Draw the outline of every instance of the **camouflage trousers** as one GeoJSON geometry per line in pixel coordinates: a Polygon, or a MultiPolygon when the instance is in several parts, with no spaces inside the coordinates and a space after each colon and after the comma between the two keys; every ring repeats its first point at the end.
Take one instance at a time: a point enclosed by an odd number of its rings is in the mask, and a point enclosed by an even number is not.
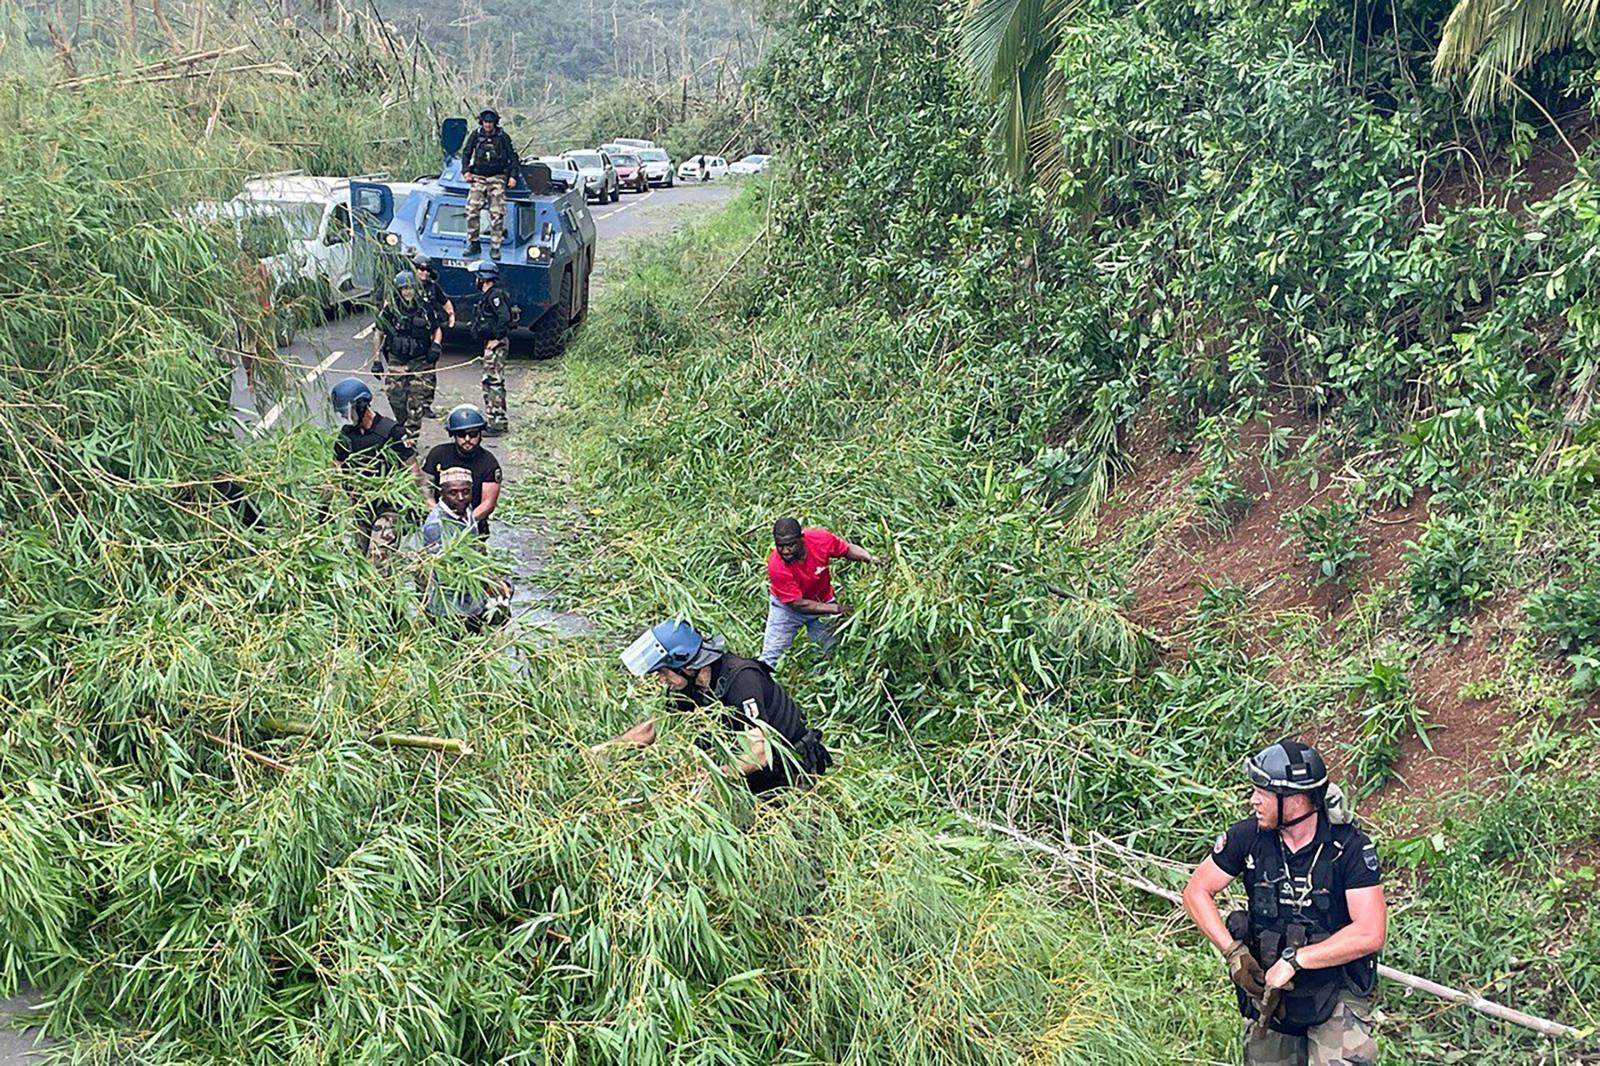
{"type": "Polygon", "coordinates": [[[407,444],[415,448],[419,437],[424,411],[429,401],[431,392],[427,379],[432,377],[431,368],[418,363],[414,367],[406,364],[394,364],[388,367],[384,379],[385,389],[395,420],[402,425],[407,444]]]}
{"type": "Polygon", "coordinates": [[[491,425],[504,426],[507,422],[505,375],[509,340],[504,338],[486,341],[483,356],[483,374],[481,379],[483,394],[483,405],[485,417],[491,425]]]}
{"type": "Polygon", "coordinates": [[[1376,1066],[1377,1050],[1373,1032],[1374,1000],[1370,997],[1358,997],[1345,992],[1340,995],[1329,1020],[1311,1028],[1304,1036],[1293,1036],[1270,1031],[1258,1037],[1254,1035],[1254,1022],[1245,1021],[1244,1066],[1376,1066]]]}
{"type": "Polygon", "coordinates": [[[418,372],[420,376],[421,402],[423,414],[428,417],[435,417],[433,405],[437,392],[437,378],[436,363],[418,372]]]}
{"type": "Polygon", "coordinates": [[[362,553],[380,570],[385,569],[398,541],[398,515],[393,510],[383,510],[374,517],[370,525],[364,523],[358,527],[358,545],[362,553]]]}
{"type": "Polygon", "coordinates": [[[506,207],[507,177],[502,175],[489,177],[474,176],[470,178],[470,188],[466,202],[467,239],[469,243],[477,243],[480,239],[480,219],[483,208],[487,206],[490,222],[490,243],[492,251],[499,252],[505,227],[506,207]]]}

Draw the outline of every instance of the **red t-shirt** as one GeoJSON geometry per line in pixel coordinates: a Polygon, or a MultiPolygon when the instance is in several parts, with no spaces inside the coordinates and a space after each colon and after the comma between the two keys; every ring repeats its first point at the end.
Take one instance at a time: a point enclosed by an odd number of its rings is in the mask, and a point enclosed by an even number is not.
{"type": "Polygon", "coordinates": [[[770,553],[767,562],[771,594],[781,602],[788,603],[803,598],[819,602],[833,602],[835,595],[830,579],[829,564],[830,559],[846,556],[848,543],[824,528],[803,528],[802,537],[806,550],[805,558],[794,564],[784,562],[775,547],[770,553]]]}

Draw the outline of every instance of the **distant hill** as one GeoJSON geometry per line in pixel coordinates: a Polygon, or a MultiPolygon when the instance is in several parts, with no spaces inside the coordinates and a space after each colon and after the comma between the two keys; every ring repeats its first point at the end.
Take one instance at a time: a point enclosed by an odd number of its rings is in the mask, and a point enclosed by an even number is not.
{"type": "Polygon", "coordinates": [[[527,2],[519,0],[375,0],[380,13],[401,26],[419,25],[437,54],[456,65],[468,85],[476,89],[549,99],[579,85],[608,81],[643,86],[688,80],[698,88],[732,80],[756,61],[764,32],[750,4],[736,0],[582,0],[573,3],[527,2]]]}

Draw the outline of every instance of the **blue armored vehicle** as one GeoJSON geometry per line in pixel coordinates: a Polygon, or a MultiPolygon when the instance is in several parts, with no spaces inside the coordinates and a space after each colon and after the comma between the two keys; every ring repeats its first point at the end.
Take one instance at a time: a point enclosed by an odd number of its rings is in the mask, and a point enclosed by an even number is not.
{"type": "MultiPolygon", "coordinates": [[[[501,283],[517,310],[516,326],[532,333],[532,356],[543,360],[560,354],[569,328],[581,321],[587,312],[596,245],[596,229],[578,176],[569,171],[553,171],[542,163],[526,163],[515,188],[508,189],[505,236],[498,260],[501,283]]],[[[374,272],[380,278],[405,265],[417,254],[429,255],[438,267],[440,284],[455,306],[458,326],[471,320],[479,294],[474,271],[481,257],[466,260],[466,204],[469,182],[462,176],[459,152],[468,132],[466,119],[450,118],[440,125],[444,160],[440,175],[408,183],[350,181],[350,199],[357,230],[376,243],[375,251],[385,268],[374,272]]],[[[490,224],[485,210],[481,228],[487,242],[490,224]]]]}

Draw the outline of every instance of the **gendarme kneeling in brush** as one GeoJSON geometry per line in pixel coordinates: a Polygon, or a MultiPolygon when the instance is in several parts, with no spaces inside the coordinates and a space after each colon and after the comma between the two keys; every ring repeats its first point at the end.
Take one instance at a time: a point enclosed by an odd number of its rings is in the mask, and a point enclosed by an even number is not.
{"type": "MultiPolygon", "coordinates": [[[[703,638],[688,622],[668,619],[646,631],[623,654],[623,662],[635,677],[653,673],[668,687],[679,709],[722,705],[722,727],[738,736],[740,744],[733,766],[722,769],[725,774],[742,776],[752,791],[758,794],[791,785],[804,785],[812,777],[827,770],[832,761],[817,730],[808,728],[799,708],[763,662],[727,654],[722,637],[703,638]]],[[[655,741],[656,726],[654,718],[635,726],[615,740],[619,743],[647,746],[655,741]]]]}
{"type": "Polygon", "coordinates": [[[1375,846],[1353,821],[1337,790],[1329,785],[1326,766],[1314,748],[1287,738],[1244,762],[1253,787],[1250,800],[1253,817],[1238,822],[1217,838],[1212,853],[1196,869],[1183,894],[1186,911],[1227,960],[1241,1012],[1247,1019],[1243,1055],[1246,1066],[1373,1066],[1377,1059],[1372,1020],[1376,987],[1377,953],[1386,939],[1386,907],[1375,846]],[[1213,897],[1242,875],[1249,908],[1222,917],[1213,897]]]}

